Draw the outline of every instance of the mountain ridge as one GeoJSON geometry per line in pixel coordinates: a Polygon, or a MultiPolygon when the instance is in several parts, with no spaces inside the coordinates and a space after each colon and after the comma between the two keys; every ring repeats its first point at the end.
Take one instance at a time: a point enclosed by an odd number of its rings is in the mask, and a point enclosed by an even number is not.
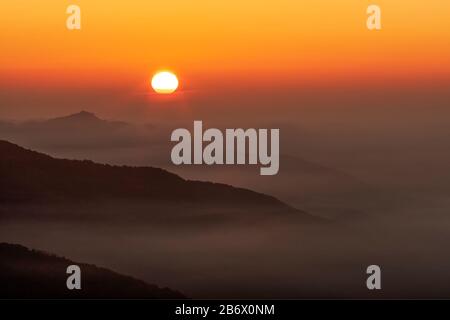
{"type": "Polygon", "coordinates": [[[224,184],[186,180],[161,168],[146,167],[115,166],[95,163],[88,160],[77,160],[57,159],[35,151],[31,151],[6,141],[0,139],[0,188],[1,192],[0,199],[1,203],[14,203],[18,204],[35,203],[83,202],[121,200],[133,202],[140,201],[145,201],[153,203],[188,204],[205,207],[212,204],[214,209],[231,207],[242,210],[258,210],[277,213],[288,213],[313,218],[305,212],[292,208],[274,197],[246,189],[234,187],[224,184]]]}

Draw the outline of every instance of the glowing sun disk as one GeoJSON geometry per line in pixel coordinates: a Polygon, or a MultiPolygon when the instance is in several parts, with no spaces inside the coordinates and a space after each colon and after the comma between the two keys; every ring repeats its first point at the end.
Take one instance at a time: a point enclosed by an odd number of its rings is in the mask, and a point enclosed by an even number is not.
{"type": "Polygon", "coordinates": [[[170,94],[174,92],[178,87],[179,83],[177,78],[176,75],[171,72],[165,71],[161,72],[159,72],[154,75],[151,81],[151,85],[155,92],[162,94],[170,94]]]}

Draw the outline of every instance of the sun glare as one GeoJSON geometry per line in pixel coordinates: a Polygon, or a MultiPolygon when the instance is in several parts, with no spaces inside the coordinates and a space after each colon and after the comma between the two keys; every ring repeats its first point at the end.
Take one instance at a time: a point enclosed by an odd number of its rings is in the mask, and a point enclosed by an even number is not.
{"type": "Polygon", "coordinates": [[[162,71],[164,72],[159,72],[154,75],[151,82],[151,85],[155,92],[159,93],[160,94],[170,94],[174,92],[175,92],[178,87],[179,83],[177,78],[175,74],[172,73],[167,71],[162,71]]]}

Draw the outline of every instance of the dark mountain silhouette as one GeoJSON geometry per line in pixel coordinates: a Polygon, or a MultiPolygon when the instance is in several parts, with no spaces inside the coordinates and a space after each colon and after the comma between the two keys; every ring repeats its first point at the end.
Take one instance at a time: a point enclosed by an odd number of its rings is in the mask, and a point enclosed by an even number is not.
{"type": "Polygon", "coordinates": [[[169,207],[181,209],[188,217],[190,212],[204,212],[208,214],[219,211],[223,214],[252,214],[263,215],[268,213],[277,215],[288,214],[303,218],[307,220],[313,218],[307,214],[292,208],[273,197],[259,193],[222,184],[184,180],[176,175],[161,169],[149,167],[135,167],[103,165],[88,161],[55,159],[49,156],[36,152],[27,150],[16,145],[5,141],[0,141],[0,202],[4,204],[54,204],[77,203],[105,203],[109,204],[117,202],[128,203],[132,205],[139,203],[158,205],[161,213],[169,207]]]}
{"type": "Polygon", "coordinates": [[[131,277],[122,275],[109,270],[92,265],[75,262],[67,259],[39,251],[29,249],[17,244],[0,243],[0,298],[17,298],[21,299],[30,298],[122,298],[175,299],[186,298],[180,293],[167,288],[160,288],[155,285],[151,285],[131,277]],[[78,265],[81,269],[81,290],[68,290],[66,286],[67,277],[66,270],[69,265],[78,265]]]}
{"type": "MultiPolygon", "coordinates": [[[[166,169],[188,179],[217,182],[245,188],[274,196],[288,204],[322,216],[337,218],[361,216],[386,201],[377,196],[377,191],[352,176],[331,168],[297,157],[282,155],[280,159],[280,171],[276,176],[260,177],[257,166],[173,166],[168,156],[173,145],[168,142],[173,126],[142,126],[120,122],[104,120],[92,113],[83,111],[75,114],[43,121],[25,123],[14,125],[5,123],[0,125],[0,137],[31,149],[39,150],[59,158],[80,159],[89,159],[102,163],[138,166],[146,166],[150,165],[166,169]]],[[[296,133],[300,129],[287,127],[282,137],[293,137],[309,140],[308,132],[296,133]]],[[[296,145],[300,141],[288,141],[283,141],[283,145],[296,145]]],[[[271,127],[270,123],[263,127],[271,127]]]]}

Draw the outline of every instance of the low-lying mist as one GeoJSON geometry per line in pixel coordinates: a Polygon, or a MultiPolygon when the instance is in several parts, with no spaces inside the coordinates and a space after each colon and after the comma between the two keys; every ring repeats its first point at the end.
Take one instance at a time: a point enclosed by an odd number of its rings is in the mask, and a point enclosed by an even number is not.
{"type": "MultiPolygon", "coordinates": [[[[130,221],[119,224],[106,218],[94,221],[85,218],[66,220],[47,218],[2,219],[0,230],[0,241],[19,243],[34,248],[42,249],[80,261],[106,266],[118,272],[131,275],[159,285],[174,288],[193,298],[333,298],[337,297],[354,298],[429,298],[433,297],[444,298],[450,296],[449,279],[450,258],[445,244],[450,240],[450,219],[447,213],[450,203],[447,198],[411,202],[409,207],[347,222],[328,222],[308,224],[293,220],[235,220],[225,224],[221,221],[212,219],[209,223],[184,223],[167,221],[163,223],[130,221]],[[366,290],[366,267],[372,264],[380,265],[382,272],[382,292],[375,292],[366,290]]],[[[117,214],[123,214],[126,207],[116,207],[117,214]]],[[[76,212],[79,208],[65,208],[76,212]]]]}

